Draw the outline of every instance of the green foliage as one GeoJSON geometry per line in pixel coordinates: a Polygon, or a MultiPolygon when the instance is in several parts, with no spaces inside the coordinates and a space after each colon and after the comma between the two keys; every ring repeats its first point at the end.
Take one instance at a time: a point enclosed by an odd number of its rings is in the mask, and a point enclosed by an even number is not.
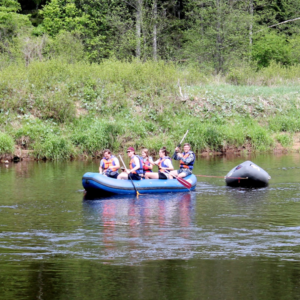
{"type": "MultiPolygon", "coordinates": [[[[265,151],[273,148],[277,135],[283,131],[292,132],[299,131],[300,124],[297,109],[300,105],[298,94],[298,86],[293,84],[284,86],[243,86],[226,84],[228,77],[206,77],[200,74],[192,67],[184,68],[173,63],[151,62],[142,63],[136,59],[130,63],[107,59],[100,64],[90,64],[83,62],[69,64],[60,58],[42,62],[32,62],[27,66],[17,64],[3,68],[0,74],[0,114],[1,130],[13,136],[16,143],[24,148],[35,150],[36,156],[40,158],[46,157],[51,159],[66,158],[76,154],[97,156],[102,148],[110,148],[115,151],[130,146],[138,148],[146,147],[155,152],[164,145],[171,151],[187,129],[191,130],[186,140],[191,143],[194,151],[212,150],[223,151],[226,147],[250,145],[257,151],[265,151]],[[62,143],[63,138],[68,142],[62,143]]],[[[254,77],[245,81],[250,84],[257,81],[257,76],[264,79],[266,83],[282,82],[293,83],[295,79],[280,64],[271,64],[268,68],[252,73],[254,77]],[[272,70],[276,70],[276,77],[272,74],[272,70]]],[[[300,69],[293,65],[290,70],[294,76],[300,73],[300,69]]],[[[246,78],[239,69],[241,83],[246,78]]]]}
{"type": "Polygon", "coordinates": [[[0,132],[0,154],[9,154],[13,153],[14,149],[14,141],[12,137],[7,134],[3,132],[0,132]]]}
{"type": "Polygon", "coordinates": [[[253,46],[252,53],[253,58],[257,63],[259,67],[268,67],[272,61],[286,65],[290,65],[292,62],[292,48],[290,44],[287,40],[285,36],[276,34],[275,32],[270,32],[256,39],[253,46]]]}
{"type": "Polygon", "coordinates": [[[47,136],[52,134],[57,135],[61,135],[60,129],[55,123],[46,121],[46,123],[38,119],[31,119],[29,115],[27,120],[25,119],[23,125],[14,131],[14,137],[18,144],[24,148],[33,150],[36,143],[43,143],[47,138],[47,136]]]}
{"type": "Polygon", "coordinates": [[[275,137],[278,142],[284,147],[288,147],[292,145],[293,141],[293,136],[290,134],[277,134],[276,137],[275,137]]]}
{"type": "Polygon", "coordinates": [[[291,112],[286,115],[278,115],[269,119],[269,126],[272,131],[277,132],[299,132],[300,130],[300,118],[299,113],[297,113],[291,112]]]}
{"type": "Polygon", "coordinates": [[[75,126],[71,134],[71,139],[74,144],[80,149],[81,153],[85,153],[95,155],[97,151],[106,148],[117,149],[120,147],[120,143],[116,138],[117,136],[122,134],[123,127],[118,123],[101,120],[93,118],[81,118],[75,122],[75,126]]]}
{"type": "Polygon", "coordinates": [[[70,140],[63,136],[53,135],[55,134],[49,134],[42,143],[36,143],[34,149],[35,155],[36,155],[38,159],[50,159],[54,160],[63,159],[67,159],[75,155],[76,151],[70,140]]]}

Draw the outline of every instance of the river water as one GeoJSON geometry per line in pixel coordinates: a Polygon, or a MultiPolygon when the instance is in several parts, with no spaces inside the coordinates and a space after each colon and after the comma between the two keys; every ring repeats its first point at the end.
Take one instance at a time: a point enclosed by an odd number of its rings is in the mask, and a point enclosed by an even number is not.
{"type": "Polygon", "coordinates": [[[99,161],[49,162],[20,163],[7,166],[0,164],[0,185],[1,189],[0,212],[0,299],[218,299],[300,299],[300,154],[279,155],[260,155],[249,157],[220,157],[198,158],[194,173],[208,175],[224,175],[237,164],[250,159],[267,171],[272,177],[269,187],[261,189],[226,188],[223,178],[199,178],[195,192],[187,193],[134,196],[125,198],[112,197],[99,200],[83,200],[81,177],[87,171],[97,172],[99,161]]]}

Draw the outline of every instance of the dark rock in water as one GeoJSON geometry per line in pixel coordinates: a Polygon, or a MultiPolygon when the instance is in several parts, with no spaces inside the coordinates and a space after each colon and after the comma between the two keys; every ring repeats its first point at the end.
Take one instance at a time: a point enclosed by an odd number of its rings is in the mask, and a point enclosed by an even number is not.
{"type": "Polygon", "coordinates": [[[238,187],[264,187],[268,186],[269,180],[270,179],[271,179],[270,175],[264,170],[252,162],[250,161],[245,161],[231,170],[225,177],[225,181],[227,185],[227,186],[238,187]]]}

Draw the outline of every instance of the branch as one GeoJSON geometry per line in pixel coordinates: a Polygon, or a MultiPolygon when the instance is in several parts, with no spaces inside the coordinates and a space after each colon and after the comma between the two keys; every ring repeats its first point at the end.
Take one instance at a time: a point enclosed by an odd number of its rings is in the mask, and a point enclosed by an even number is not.
{"type": "Polygon", "coordinates": [[[267,27],[271,28],[285,23],[292,22],[298,20],[300,20],[300,17],[297,18],[288,20],[287,20],[277,24],[269,26],[267,27]]]}
{"type": "MultiPolygon", "coordinates": [[[[288,20],[281,22],[280,23],[269,26],[266,27],[269,28],[275,27],[279,25],[295,21],[300,20],[300,17],[297,18],[288,20]]],[[[256,32],[254,33],[257,33],[262,31],[265,29],[262,29],[256,32]]]]}

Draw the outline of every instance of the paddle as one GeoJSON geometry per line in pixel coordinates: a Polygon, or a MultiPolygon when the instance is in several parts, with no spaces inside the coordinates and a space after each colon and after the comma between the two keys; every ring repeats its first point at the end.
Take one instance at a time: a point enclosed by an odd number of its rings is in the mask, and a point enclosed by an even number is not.
{"type": "MultiPolygon", "coordinates": [[[[134,184],[132,179],[130,175],[131,174],[128,174],[128,178],[130,178],[132,184],[136,192],[137,198],[140,194],[136,188],[135,184],[134,184]]],[[[127,171],[126,165],[125,164],[120,154],[119,156],[126,171],[127,171]]]]}
{"type": "MultiPolygon", "coordinates": [[[[178,148],[182,146],[181,145],[185,138],[188,133],[189,130],[187,130],[181,141],[177,146],[178,148]]],[[[176,154],[178,152],[175,151],[172,157],[174,160],[176,156],[176,154]]]]}
{"type": "MultiPolygon", "coordinates": [[[[190,190],[190,189],[192,186],[193,185],[186,180],[178,176],[171,175],[174,176],[177,180],[179,182],[185,187],[189,190],[190,190]]],[[[164,171],[167,172],[168,174],[171,173],[167,170],[164,171]]]]}

